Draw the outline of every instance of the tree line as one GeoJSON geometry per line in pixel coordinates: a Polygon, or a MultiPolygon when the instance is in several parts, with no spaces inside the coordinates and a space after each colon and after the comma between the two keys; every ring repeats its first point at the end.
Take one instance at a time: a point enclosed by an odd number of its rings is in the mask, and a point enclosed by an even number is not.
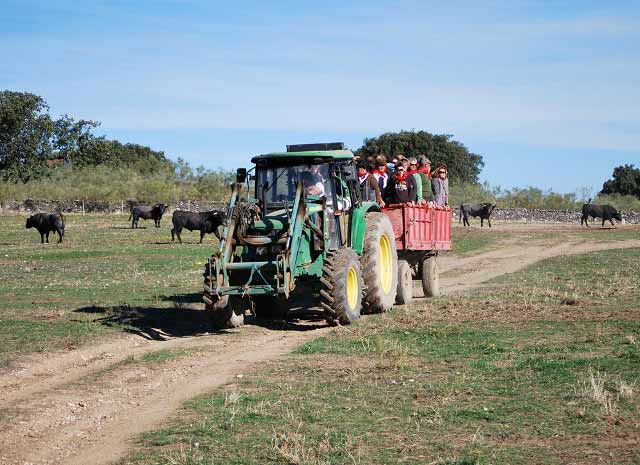
{"type": "MultiPolygon", "coordinates": [[[[222,170],[210,170],[200,166],[195,169],[182,159],[173,162],[164,153],[145,146],[112,140],[93,134],[99,123],[91,120],[77,120],[66,114],[58,118],[53,117],[45,100],[36,94],[5,90],[0,93],[0,200],[19,200],[31,197],[55,200],[106,200],[175,201],[184,199],[222,201],[228,194],[228,183],[233,173],[222,170]]],[[[354,152],[364,158],[370,155],[385,154],[390,158],[401,153],[408,157],[428,156],[434,164],[447,164],[452,182],[452,203],[465,200],[482,201],[499,201],[501,205],[531,208],[548,208],[575,209],[584,200],[575,194],[558,194],[534,188],[506,190],[479,184],[479,176],[484,166],[482,156],[471,151],[451,135],[435,134],[420,130],[385,134],[368,139],[354,152]]],[[[615,167],[612,177],[604,183],[600,196],[605,196],[622,208],[640,208],[640,170],[631,165],[615,167]]]]}

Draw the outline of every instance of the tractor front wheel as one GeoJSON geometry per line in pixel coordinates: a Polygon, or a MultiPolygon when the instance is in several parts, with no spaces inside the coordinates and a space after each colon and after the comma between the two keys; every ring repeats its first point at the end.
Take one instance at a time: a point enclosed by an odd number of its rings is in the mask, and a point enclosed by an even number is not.
{"type": "Polygon", "coordinates": [[[394,230],[388,216],[379,212],[367,213],[365,218],[366,226],[361,262],[365,287],[364,301],[366,310],[373,313],[387,311],[392,307],[396,299],[398,272],[398,263],[394,230]]]}
{"type": "Polygon", "coordinates": [[[363,283],[360,263],[357,254],[352,249],[344,248],[328,254],[323,269],[323,275],[321,282],[323,287],[320,292],[321,299],[320,304],[323,309],[326,320],[331,324],[349,324],[359,319],[362,307],[363,283]]]}
{"type": "Polygon", "coordinates": [[[239,296],[223,296],[212,304],[205,303],[205,309],[209,312],[211,325],[216,329],[236,328],[244,325],[244,314],[248,304],[248,298],[239,296]]]}

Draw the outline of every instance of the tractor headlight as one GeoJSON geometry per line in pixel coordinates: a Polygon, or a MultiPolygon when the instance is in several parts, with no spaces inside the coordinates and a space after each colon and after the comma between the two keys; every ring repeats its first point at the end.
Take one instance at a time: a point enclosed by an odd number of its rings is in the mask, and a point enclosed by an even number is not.
{"type": "Polygon", "coordinates": [[[266,255],[268,252],[268,248],[266,247],[257,247],[256,250],[256,255],[266,255]]]}
{"type": "Polygon", "coordinates": [[[276,255],[281,253],[283,250],[283,246],[281,245],[275,245],[271,247],[271,250],[272,254],[276,255]]]}

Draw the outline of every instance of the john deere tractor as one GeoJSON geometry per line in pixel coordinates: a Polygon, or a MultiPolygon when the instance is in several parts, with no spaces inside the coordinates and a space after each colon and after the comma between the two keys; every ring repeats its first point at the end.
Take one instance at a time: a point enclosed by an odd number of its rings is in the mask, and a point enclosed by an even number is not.
{"type": "Polygon", "coordinates": [[[252,160],[256,167],[252,170],[238,169],[232,192],[219,251],[210,258],[205,266],[203,299],[216,325],[230,327],[243,325],[245,314],[284,317],[295,308],[303,308],[318,313],[331,324],[348,324],[358,319],[362,312],[382,312],[391,308],[395,300],[398,280],[396,245],[393,229],[389,219],[374,202],[360,201],[352,151],[344,149],[343,143],[287,145],[287,151],[256,156],[252,160]],[[241,194],[248,189],[250,193],[245,197],[241,194]]]}

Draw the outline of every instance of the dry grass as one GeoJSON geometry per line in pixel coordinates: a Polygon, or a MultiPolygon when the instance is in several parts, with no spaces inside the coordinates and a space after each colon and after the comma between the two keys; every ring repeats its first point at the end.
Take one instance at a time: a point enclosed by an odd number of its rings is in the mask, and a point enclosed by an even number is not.
{"type": "MultiPolygon", "coordinates": [[[[607,375],[589,367],[589,375],[587,380],[579,381],[576,387],[576,394],[581,397],[589,399],[600,405],[602,414],[607,417],[611,418],[615,418],[618,412],[617,403],[617,396],[607,390],[606,386],[607,380],[607,375]]],[[[625,384],[625,391],[628,387],[625,384]]]]}
{"type": "Polygon", "coordinates": [[[335,445],[329,435],[325,434],[317,444],[311,444],[304,435],[300,433],[298,427],[298,431],[292,432],[278,433],[274,431],[272,441],[273,458],[279,462],[289,465],[327,465],[334,463],[330,457],[340,455],[348,459],[347,463],[357,465],[361,465],[361,454],[360,452],[361,444],[357,442],[349,435],[344,445],[335,445]]]}

